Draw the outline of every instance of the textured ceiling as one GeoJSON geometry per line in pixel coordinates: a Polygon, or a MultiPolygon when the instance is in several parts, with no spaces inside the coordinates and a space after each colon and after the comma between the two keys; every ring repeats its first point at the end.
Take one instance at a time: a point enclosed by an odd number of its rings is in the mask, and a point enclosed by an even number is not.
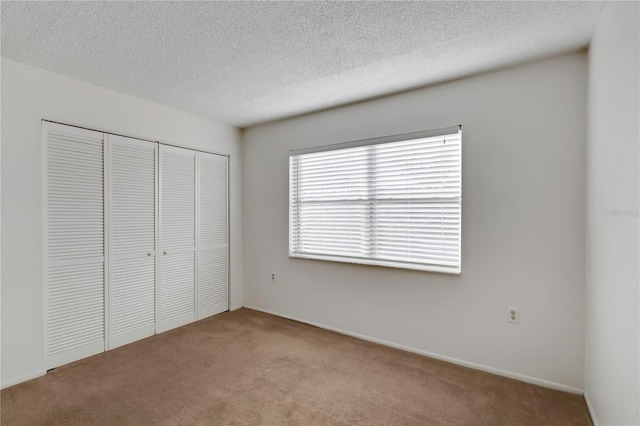
{"type": "Polygon", "coordinates": [[[2,1],[2,55],[15,60],[192,113],[242,127],[439,82],[519,62],[585,48],[589,43],[603,5],[595,2],[14,2],[2,1]]]}

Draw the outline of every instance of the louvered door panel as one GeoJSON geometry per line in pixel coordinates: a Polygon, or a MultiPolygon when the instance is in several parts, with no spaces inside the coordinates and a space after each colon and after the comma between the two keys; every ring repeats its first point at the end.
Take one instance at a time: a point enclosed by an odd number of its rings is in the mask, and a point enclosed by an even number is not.
{"type": "Polygon", "coordinates": [[[48,270],[48,354],[51,358],[77,348],[81,345],[97,346],[96,354],[104,349],[104,272],[103,265],[99,263],[90,263],[62,266],[50,266],[48,270]]]}
{"type": "Polygon", "coordinates": [[[228,244],[228,157],[199,152],[198,157],[198,287],[198,320],[228,310],[228,260],[227,256],[228,244]]]}
{"type": "Polygon", "coordinates": [[[190,319],[184,323],[194,322],[195,278],[195,262],[194,251],[168,255],[163,257],[162,264],[162,280],[163,286],[161,292],[161,321],[170,321],[188,314],[190,319]]]}
{"type": "Polygon", "coordinates": [[[157,331],[162,332],[194,321],[196,317],[195,300],[195,267],[196,213],[196,171],[195,152],[191,150],[160,145],[160,247],[159,254],[160,266],[157,324],[157,331]]]}
{"type": "Polygon", "coordinates": [[[46,312],[46,367],[51,368],[104,351],[105,344],[104,325],[104,288],[105,281],[104,262],[104,154],[102,133],[47,122],[43,122],[43,136],[45,147],[45,230],[46,312]]]}
{"type": "Polygon", "coordinates": [[[114,348],[153,335],[155,331],[156,194],[156,143],[107,134],[107,150],[109,154],[110,178],[109,206],[110,210],[109,231],[109,294],[109,348],[114,348]]]}
{"type": "Polygon", "coordinates": [[[213,249],[200,249],[198,252],[198,281],[199,285],[198,310],[198,320],[228,310],[228,292],[227,267],[228,263],[227,254],[227,247],[213,249]]]}
{"type": "Polygon", "coordinates": [[[188,249],[193,250],[195,245],[195,152],[190,150],[172,147],[162,146],[161,151],[161,198],[162,207],[161,240],[163,248],[180,249],[188,249]]]}
{"type": "Polygon", "coordinates": [[[119,260],[112,262],[110,278],[111,290],[110,304],[111,332],[110,349],[153,335],[155,331],[155,258],[148,258],[119,260]]]}

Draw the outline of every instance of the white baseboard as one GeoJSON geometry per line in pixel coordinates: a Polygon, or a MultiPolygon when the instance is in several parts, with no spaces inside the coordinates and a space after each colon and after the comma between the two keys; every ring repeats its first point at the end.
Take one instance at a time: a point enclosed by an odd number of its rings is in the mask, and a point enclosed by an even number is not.
{"type": "Polygon", "coordinates": [[[240,305],[236,305],[238,306],[230,307],[229,310],[230,312],[240,309],[244,306],[240,305]]]}
{"type": "Polygon", "coordinates": [[[594,426],[599,426],[600,424],[595,414],[595,412],[590,400],[588,394],[585,390],[584,395],[585,401],[594,426]]]}
{"type": "Polygon", "coordinates": [[[17,378],[0,383],[0,389],[4,389],[35,378],[40,377],[46,374],[46,370],[39,370],[35,372],[18,378],[17,378]]]}
{"type": "Polygon", "coordinates": [[[580,395],[584,394],[584,390],[566,385],[513,372],[475,363],[454,358],[395,343],[348,331],[301,319],[253,306],[245,305],[243,307],[288,319],[307,324],[331,331],[357,338],[414,353],[466,367],[471,368],[509,378],[544,387],[580,395]]]}

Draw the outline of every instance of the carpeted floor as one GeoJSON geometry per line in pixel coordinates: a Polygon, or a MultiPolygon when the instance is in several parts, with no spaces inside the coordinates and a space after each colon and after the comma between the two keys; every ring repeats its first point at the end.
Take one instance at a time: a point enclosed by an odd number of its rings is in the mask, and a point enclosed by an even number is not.
{"type": "Polygon", "coordinates": [[[45,376],[4,390],[0,393],[2,425],[63,425],[232,424],[309,425],[320,424],[541,425],[591,425],[585,402],[580,396],[547,389],[393,349],[247,309],[220,315],[56,369],[45,376]]]}

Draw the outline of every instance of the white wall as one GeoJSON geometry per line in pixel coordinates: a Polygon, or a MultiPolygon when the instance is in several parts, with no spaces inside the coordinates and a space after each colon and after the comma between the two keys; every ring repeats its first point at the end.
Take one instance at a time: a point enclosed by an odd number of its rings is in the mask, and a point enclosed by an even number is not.
{"type": "Polygon", "coordinates": [[[434,354],[472,363],[526,379],[576,391],[583,388],[584,316],[584,170],[587,58],[585,51],[489,73],[407,93],[250,128],[244,132],[244,305],[434,354]],[[463,207],[462,276],[457,276],[319,261],[288,258],[288,150],[448,126],[457,124],[463,125],[463,207]],[[507,306],[520,307],[521,325],[507,324],[507,306]],[[271,284],[269,271],[276,271],[277,281],[271,284]]]}
{"type": "Polygon", "coordinates": [[[603,12],[589,49],[589,97],[587,163],[587,206],[586,319],[586,394],[594,419],[602,425],[623,425],[638,424],[639,395],[638,306],[638,283],[640,278],[639,223],[638,212],[640,195],[639,150],[640,139],[639,122],[640,117],[639,98],[640,7],[637,2],[623,3],[609,2],[603,12]]]}
{"type": "Polygon", "coordinates": [[[2,387],[7,386],[42,373],[44,368],[42,239],[42,221],[41,118],[47,118],[107,131],[230,155],[231,277],[231,307],[242,305],[242,243],[241,154],[240,133],[237,129],[159,105],[85,83],[2,58],[2,129],[1,200],[2,212],[1,341],[2,387]]]}

